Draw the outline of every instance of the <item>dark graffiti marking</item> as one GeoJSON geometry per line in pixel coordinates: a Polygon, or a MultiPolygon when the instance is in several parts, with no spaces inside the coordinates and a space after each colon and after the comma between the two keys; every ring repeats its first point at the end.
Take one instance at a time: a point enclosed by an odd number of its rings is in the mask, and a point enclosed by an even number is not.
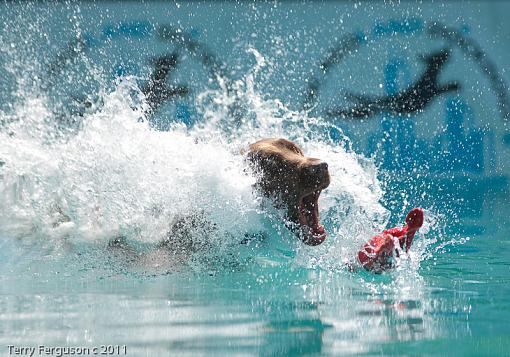
{"type": "Polygon", "coordinates": [[[332,49],[324,61],[319,66],[320,70],[319,74],[308,81],[308,87],[306,91],[303,107],[306,110],[311,109],[316,103],[321,84],[326,78],[332,68],[343,60],[347,56],[353,53],[360,45],[363,39],[354,34],[349,34],[342,39],[339,44],[332,49]]]}
{"type": "Polygon", "coordinates": [[[228,81],[228,77],[225,63],[220,60],[206,45],[196,40],[189,34],[171,25],[161,25],[156,29],[157,36],[159,40],[170,42],[179,46],[187,50],[193,57],[197,58],[202,65],[209,70],[210,77],[216,79],[221,78],[228,81]]]}
{"type": "Polygon", "coordinates": [[[150,108],[150,113],[157,111],[160,106],[169,100],[177,96],[182,96],[187,95],[189,91],[187,87],[183,86],[167,86],[166,81],[170,74],[176,67],[178,63],[178,56],[176,52],[171,54],[158,57],[153,61],[154,65],[154,69],[148,81],[141,89],[142,93],[145,95],[147,103],[150,108]]]}
{"type": "MultiPolygon", "coordinates": [[[[397,34],[406,36],[423,33],[446,40],[449,48],[459,47],[471,59],[477,63],[490,80],[492,89],[498,98],[498,107],[503,118],[510,119],[510,102],[507,85],[499,74],[495,65],[477,43],[461,31],[436,23],[426,26],[423,20],[416,18],[393,20],[378,23],[369,31],[358,31],[345,35],[329,52],[325,59],[321,62],[315,75],[309,79],[304,92],[303,108],[307,110],[312,109],[317,103],[322,84],[326,80],[332,70],[348,56],[353,55],[361,47],[386,36],[390,37],[397,34]]],[[[57,83],[56,77],[68,66],[72,65],[79,57],[94,48],[98,48],[108,45],[112,40],[135,38],[153,39],[174,45],[174,54],[186,51],[207,69],[211,79],[221,79],[226,85],[227,90],[231,89],[228,68],[208,46],[196,40],[193,31],[184,31],[170,24],[153,24],[147,21],[132,21],[106,25],[98,35],[86,32],[69,42],[48,66],[48,77],[43,87],[50,87],[57,83]]],[[[421,111],[436,98],[443,94],[458,90],[460,85],[455,82],[440,85],[437,78],[450,55],[451,51],[443,51],[428,56],[425,62],[426,68],[419,78],[409,88],[383,96],[360,95],[355,93],[346,93],[345,97],[354,103],[349,107],[326,108],[325,112],[329,117],[348,118],[368,118],[384,112],[394,115],[410,114],[421,111]]],[[[176,98],[186,96],[190,91],[186,86],[166,87],[165,80],[177,69],[178,61],[172,64],[171,55],[165,55],[150,64],[155,67],[151,76],[142,89],[151,107],[151,113],[155,113],[163,104],[176,98]]]]}
{"type": "Polygon", "coordinates": [[[446,49],[441,51],[430,54],[424,58],[426,69],[416,81],[416,82],[407,88],[392,95],[377,97],[348,93],[346,96],[357,103],[350,108],[345,109],[341,108],[330,109],[326,111],[328,116],[344,118],[367,118],[383,112],[398,116],[404,114],[409,114],[421,111],[436,97],[445,93],[458,90],[461,86],[456,82],[452,82],[442,85],[438,83],[438,78],[443,67],[447,62],[450,56],[450,51],[446,49]]]}
{"type": "Polygon", "coordinates": [[[110,42],[122,38],[144,38],[149,37],[153,34],[154,27],[149,21],[133,21],[131,22],[121,22],[115,25],[109,24],[104,26],[101,33],[96,36],[89,32],[80,33],[77,37],[69,41],[65,48],[60,51],[52,62],[48,65],[47,78],[47,82],[42,86],[49,86],[54,84],[53,81],[65,68],[72,64],[82,55],[94,48],[98,48],[106,45],[110,42]]]}
{"type": "Polygon", "coordinates": [[[428,33],[433,36],[438,36],[446,40],[452,45],[456,45],[471,59],[477,63],[479,67],[489,78],[492,88],[498,99],[498,105],[503,119],[508,120],[510,119],[510,98],[507,84],[501,76],[500,76],[496,66],[493,62],[482,49],[478,43],[473,39],[468,37],[456,29],[437,23],[435,23],[428,27],[428,33]]]}
{"type": "Polygon", "coordinates": [[[210,78],[219,80],[220,78],[225,84],[228,91],[231,87],[226,65],[204,44],[193,38],[192,34],[168,24],[154,25],[145,21],[134,21],[105,26],[100,34],[96,36],[90,33],[84,33],[72,40],[58,53],[53,61],[49,64],[46,79],[42,86],[45,90],[52,87],[58,82],[57,77],[69,66],[73,65],[79,57],[86,54],[95,48],[99,48],[107,45],[114,39],[139,38],[153,39],[174,45],[174,52],[148,60],[153,69],[152,73],[146,84],[142,86],[141,90],[145,97],[150,108],[147,114],[154,115],[162,105],[176,98],[187,96],[191,92],[186,85],[176,86],[167,86],[166,81],[179,65],[179,56],[183,50],[187,52],[208,70],[210,78]]]}
{"type": "MultiPolygon", "coordinates": [[[[509,117],[508,89],[497,68],[476,42],[461,30],[452,29],[437,23],[427,24],[419,19],[403,19],[383,22],[366,31],[358,31],[345,35],[333,46],[308,80],[303,102],[303,110],[313,110],[330,118],[332,123],[336,120],[374,118],[381,121],[376,129],[363,134],[367,141],[359,143],[361,150],[374,157],[380,167],[393,171],[403,172],[426,167],[428,172],[436,173],[455,172],[467,172],[475,174],[487,174],[496,172],[499,164],[496,152],[497,132],[486,125],[481,127],[473,126],[476,120],[474,111],[461,96],[446,94],[460,90],[460,84],[456,81],[444,83],[440,81],[454,50],[458,48],[457,56],[464,54],[466,59],[474,61],[491,82],[490,90],[498,100],[498,109],[503,121],[509,117]],[[390,59],[384,70],[385,95],[364,95],[343,91],[344,98],[350,101],[350,105],[327,108],[320,102],[321,92],[337,67],[349,56],[355,56],[362,47],[374,45],[379,41],[397,36],[420,35],[443,42],[444,50],[428,54],[424,59],[425,63],[424,69],[409,86],[399,88],[399,72],[408,72],[405,58],[394,57],[390,59]],[[439,96],[444,96],[445,117],[440,130],[427,139],[417,134],[416,125],[413,114],[421,112],[439,96]]],[[[510,135],[502,136],[503,145],[510,145],[510,135]]],[[[330,138],[335,141],[335,130],[330,130],[330,138]]]]}
{"type": "MultiPolygon", "coordinates": [[[[491,88],[498,99],[498,106],[502,119],[506,120],[510,119],[510,97],[508,87],[498,71],[496,66],[476,42],[460,31],[436,22],[426,26],[422,20],[417,19],[391,20],[387,22],[376,24],[372,30],[367,32],[359,31],[345,35],[329,52],[325,59],[319,65],[314,75],[308,79],[302,106],[304,110],[310,110],[316,106],[322,85],[326,81],[329,74],[334,67],[341,63],[344,58],[357,52],[362,46],[379,39],[383,36],[390,36],[398,34],[406,35],[410,34],[425,33],[432,37],[438,37],[447,41],[450,48],[457,47],[473,60],[488,77],[491,83],[491,88]]],[[[432,76],[428,79],[424,77],[427,71],[433,70],[428,63],[425,73],[413,86],[418,86],[425,98],[421,99],[407,91],[389,97],[379,98],[373,96],[362,96],[354,94],[347,94],[347,98],[356,102],[352,107],[344,108],[330,108],[325,110],[330,117],[349,118],[367,118],[388,110],[392,114],[402,114],[420,111],[437,96],[449,91],[453,91],[459,88],[459,83],[451,83],[435,88],[440,91],[434,94],[434,90],[427,90],[427,81],[433,85],[438,83],[432,76]],[[404,104],[405,99],[410,101],[404,104]]]]}
{"type": "Polygon", "coordinates": [[[54,77],[60,74],[65,67],[71,64],[83,53],[90,47],[88,42],[86,38],[81,36],[70,41],[67,45],[65,49],[58,53],[54,61],[49,64],[47,72],[48,77],[47,79],[49,83],[45,85],[52,84],[54,77]]]}

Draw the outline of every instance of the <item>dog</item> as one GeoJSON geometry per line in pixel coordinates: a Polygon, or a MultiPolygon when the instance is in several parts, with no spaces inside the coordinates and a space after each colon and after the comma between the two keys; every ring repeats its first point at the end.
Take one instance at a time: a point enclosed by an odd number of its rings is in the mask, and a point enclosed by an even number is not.
{"type": "MultiPolygon", "coordinates": [[[[327,234],[319,220],[319,208],[318,201],[321,191],[330,185],[330,177],[327,163],[316,158],[306,157],[301,149],[292,141],[281,138],[266,138],[250,144],[245,157],[255,176],[255,190],[273,200],[276,207],[285,210],[285,223],[306,245],[315,246],[320,244],[326,239],[327,234]]],[[[217,230],[216,224],[209,221],[204,213],[198,209],[195,213],[174,218],[170,224],[168,231],[164,238],[156,247],[156,251],[163,252],[177,252],[177,256],[185,256],[189,252],[208,249],[207,244],[202,238],[198,246],[192,237],[198,234],[203,238],[217,230]]],[[[126,251],[130,257],[136,257],[135,253],[127,244],[124,237],[117,237],[109,243],[109,248],[118,251],[126,251]]],[[[245,234],[240,244],[244,244],[254,239],[263,239],[268,238],[263,234],[245,234]]],[[[142,257],[138,260],[147,261],[147,257],[142,257]]]]}
{"type": "Polygon", "coordinates": [[[281,138],[265,138],[250,145],[247,155],[247,159],[256,176],[255,188],[265,196],[273,199],[277,208],[283,208],[286,213],[287,226],[294,230],[305,244],[313,246],[321,244],[326,238],[327,234],[319,220],[319,208],[318,201],[321,191],[328,187],[330,183],[330,176],[327,163],[315,158],[305,156],[302,150],[292,141],[281,138]]]}

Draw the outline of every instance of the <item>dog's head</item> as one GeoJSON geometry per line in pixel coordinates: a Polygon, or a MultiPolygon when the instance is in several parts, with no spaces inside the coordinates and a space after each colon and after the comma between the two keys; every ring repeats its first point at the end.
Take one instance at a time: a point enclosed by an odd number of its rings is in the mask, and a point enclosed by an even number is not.
{"type": "Polygon", "coordinates": [[[271,138],[261,140],[251,144],[247,157],[257,175],[256,187],[266,196],[275,199],[279,207],[286,209],[288,219],[301,227],[299,234],[305,243],[311,245],[317,245],[323,242],[326,237],[326,233],[319,221],[318,200],[321,191],[329,185],[330,179],[327,163],[315,158],[306,157],[298,146],[291,141],[284,139],[275,139],[271,138]]]}

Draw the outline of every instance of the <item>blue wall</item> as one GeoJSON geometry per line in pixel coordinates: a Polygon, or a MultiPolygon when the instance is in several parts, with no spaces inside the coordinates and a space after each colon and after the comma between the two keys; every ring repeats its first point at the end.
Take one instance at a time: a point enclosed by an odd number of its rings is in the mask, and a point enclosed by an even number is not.
{"type": "MultiPolygon", "coordinates": [[[[510,95],[507,87],[510,82],[510,28],[503,17],[510,12],[510,3],[500,1],[386,4],[382,2],[293,2],[272,3],[194,2],[168,4],[164,2],[95,4],[87,2],[73,5],[36,3],[29,5],[10,3],[0,5],[2,59],[6,64],[17,56],[28,71],[36,68],[47,90],[69,98],[75,98],[94,89],[89,69],[97,66],[109,79],[128,74],[148,77],[155,57],[171,53],[179,54],[180,61],[167,82],[186,86],[191,90],[189,96],[172,98],[156,111],[155,119],[163,130],[171,120],[180,120],[191,126],[196,119],[193,101],[197,93],[210,86],[218,86],[215,81],[217,74],[233,80],[244,77],[255,62],[247,48],[255,48],[270,64],[257,75],[258,89],[270,98],[279,98],[293,110],[308,110],[338,126],[350,136],[355,150],[372,156],[382,168],[391,172],[420,172],[445,177],[502,178],[504,183],[509,174],[510,133],[506,127],[510,116],[510,95]],[[400,114],[384,109],[365,118],[355,119],[326,114],[335,109],[348,110],[361,103],[391,98],[417,83],[426,68],[423,57],[448,49],[450,57],[440,68],[436,83],[440,85],[456,82],[461,88],[432,96],[422,110],[400,114]],[[30,49],[19,50],[25,39],[30,49]],[[355,99],[356,94],[366,96],[364,102],[355,99]]],[[[2,85],[4,101],[14,82],[12,69],[3,76],[7,78],[2,85]]],[[[330,134],[332,140],[339,140],[338,134],[333,127],[330,134]]]]}

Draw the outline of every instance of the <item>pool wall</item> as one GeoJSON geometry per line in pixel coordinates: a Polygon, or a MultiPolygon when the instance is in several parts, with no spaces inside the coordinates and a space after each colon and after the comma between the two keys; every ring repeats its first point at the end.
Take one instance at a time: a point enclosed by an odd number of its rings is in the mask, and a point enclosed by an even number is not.
{"type": "MultiPolygon", "coordinates": [[[[510,10],[508,2],[452,2],[428,4],[403,3],[395,5],[372,2],[359,4],[341,1],[320,3],[283,2],[279,3],[194,2],[151,2],[144,5],[133,2],[79,3],[73,5],[36,3],[28,4],[5,3],[0,5],[3,43],[2,56],[7,64],[17,54],[20,67],[36,76],[39,86],[59,96],[78,98],[91,95],[94,89],[86,79],[74,81],[72,85],[64,79],[71,73],[90,77],[90,68],[99,68],[106,81],[129,75],[147,78],[161,56],[172,54],[178,55],[178,61],[167,82],[187,87],[188,95],[170,97],[155,111],[153,119],[159,129],[165,130],[171,121],[181,121],[191,127],[198,119],[194,106],[196,97],[220,77],[227,83],[253,72],[255,62],[254,49],[266,62],[256,74],[257,90],[265,96],[279,99],[292,110],[305,110],[333,124],[328,133],[330,139],[341,141],[340,129],[352,140],[353,149],[373,157],[382,170],[389,173],[420,175],[436,180],[454,180],[461,186],[474,183],[505,191],[509,173],[510,133],[507,128],[510,115],[509,72],[510,31],[503,18],[510,10]],[[427,59],[446,51],[450,56],[442,63],[429,62],[429,69],[437,66],[436,74],[427,77],[427,59]],[[405,94],[406,88],[431,86],[444,87],[444,92],[405,94]],[[20,51],[20,37],[30,38],[32,49],[20,51]],[[400,95],[405,96],[402,105],[394,100],[400,95]]],[[[15,73],[18,69],[8,71],[1,96],[11,96],[20,80],[15,73]]],[[[7,98],[0,98],[2,103],[12,102],[7,98]]]]}

